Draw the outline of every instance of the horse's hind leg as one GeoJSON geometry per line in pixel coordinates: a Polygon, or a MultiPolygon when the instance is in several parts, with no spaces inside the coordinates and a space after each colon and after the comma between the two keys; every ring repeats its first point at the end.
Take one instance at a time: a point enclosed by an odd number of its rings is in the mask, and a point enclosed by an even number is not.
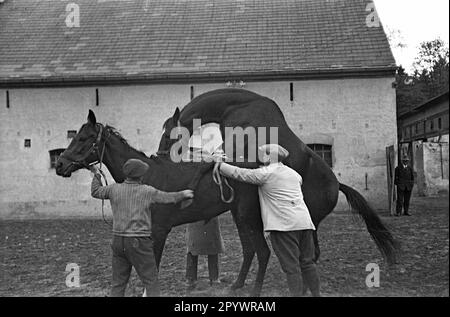
{"type": "Polygon", "coordinates": [[[237,228],[241,243],[243,252],[243,260],[238,277],[231,287],[232,291],[241,288],[245,285],[245,281],[252,263],[255,253],[255,249],[253,246],[250,235],[250,231],[248,229],[245,224],[242,223],[239,218],[236,214],[236,210],[232,210],[232,214],[237,228]]]}
{"type": "Polygon", "coordinates": [[[252,231],[253,243],[256,250],[258,261],[258,270],[253,289],[250,296],[255,297],[260,297],[262,289],[265,275],[270,256],[270,250],[265,239],[264,235],[262,230],[252,231]]]}

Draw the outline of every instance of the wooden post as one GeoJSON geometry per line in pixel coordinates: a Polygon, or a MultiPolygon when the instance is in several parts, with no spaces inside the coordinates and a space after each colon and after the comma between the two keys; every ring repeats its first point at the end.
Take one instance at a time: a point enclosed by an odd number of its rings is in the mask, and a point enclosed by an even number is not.
{"type": "Polygon", "coordinates": [[[395,150],[393,145],[386,148],[386,154],[387,178],[388,200],[389,212],[392,217],[395,214],[396,200],[394,179],[395,175],[395,150]]]}

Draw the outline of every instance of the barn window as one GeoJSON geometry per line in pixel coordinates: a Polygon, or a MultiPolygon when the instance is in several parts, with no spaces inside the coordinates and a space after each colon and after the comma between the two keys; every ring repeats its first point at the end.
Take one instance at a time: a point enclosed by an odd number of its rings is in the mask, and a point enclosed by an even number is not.
{"type": "Polygon", "coordinates": [[[99,92],[97,88],[96,91],[96,106],[99,106],[99,92]]]}
{"type": "Polygon", "coordinates": [[[430,123],[430,130],[433,131],[434,129],[434,120],[431,120],[430,123]]]}
{"type": "Polygon", "coordinates": [[[438,129],[441,130],[442,128],[442,118],[438,118],[438,129]]]}
{"type": "Polygon", "coordinates": [[[6,107],[9,108],[10,108],[10,102],[9,91],[6,91],[6,107]]]}
{"type": "Polygon", "coordinates": [[[190,98],[191,100],[194,99],[194,86],[191,86],[190,89],[190,98]]]}
{"type": "Polygon", "coordinates": [[[77,131],[75,130],[68,130],[67,133],[67,138],[71,139],[75,137],[77,133],[77,131]]]}
{"type": "Polygon", "coordinates": [[[332,147],[331,145],[319,144],[308,144],[308,147],[314,151],[317,154],[331,167],[332,167],[332,147]]]}
{"type": "Polygon", "coordinates": [[[31,139],[25,139],[24,142],[24,147],[26,148],[30,148],[31,146],[31,139]]]}
{"type": "Polygon", "coordinates": [[[62,153],[63,153],[65,149],[54,149],[49,151],[50,159],[50,168],[56,168],[56,164],[58,159],[61,154],[62,153]]]}

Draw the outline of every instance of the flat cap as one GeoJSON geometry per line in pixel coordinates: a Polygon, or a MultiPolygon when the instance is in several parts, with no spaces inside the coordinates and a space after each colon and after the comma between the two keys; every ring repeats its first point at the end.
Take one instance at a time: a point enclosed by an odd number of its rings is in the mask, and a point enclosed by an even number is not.
{"type": "Polygon", "coordinates": [[[149,165],[141,160],[137,159],[129,159],[123,166],[123,172],[127,178],[137,178],[142,177],[146,173],[149,168],[149,165]]]}
{"type": "Polygon", "coordinates": [[[283,147],[277,144],[266,144],[259,147],[259,150],[265,153],[271,157],[272,159],[276,159],[280,161],[281,161],[289,156],[289,152],[283,147]]]}

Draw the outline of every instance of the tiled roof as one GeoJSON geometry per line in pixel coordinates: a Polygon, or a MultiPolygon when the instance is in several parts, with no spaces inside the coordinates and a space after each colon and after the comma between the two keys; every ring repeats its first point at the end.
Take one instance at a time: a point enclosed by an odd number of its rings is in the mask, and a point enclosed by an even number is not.
{"type": "Polygon", "coordinates": [[[393,69],[395,62],[382,27],[367,27],[366,19],[370,12],[366,11],[369,0],[74,0],[70,1],[46,0],[6,0],[0,6],[0,83],[28,81],[70,81],[114,78],[129,79],[133,78],[160,79],[184,76],[188,78],[221,76],[229,74],[265,74],[314,73],[353,70],[393,69]],[[80,11],[80,28],[70,28],[66,26],[66,5],[71,2],[78,4],[80,11]]]}

